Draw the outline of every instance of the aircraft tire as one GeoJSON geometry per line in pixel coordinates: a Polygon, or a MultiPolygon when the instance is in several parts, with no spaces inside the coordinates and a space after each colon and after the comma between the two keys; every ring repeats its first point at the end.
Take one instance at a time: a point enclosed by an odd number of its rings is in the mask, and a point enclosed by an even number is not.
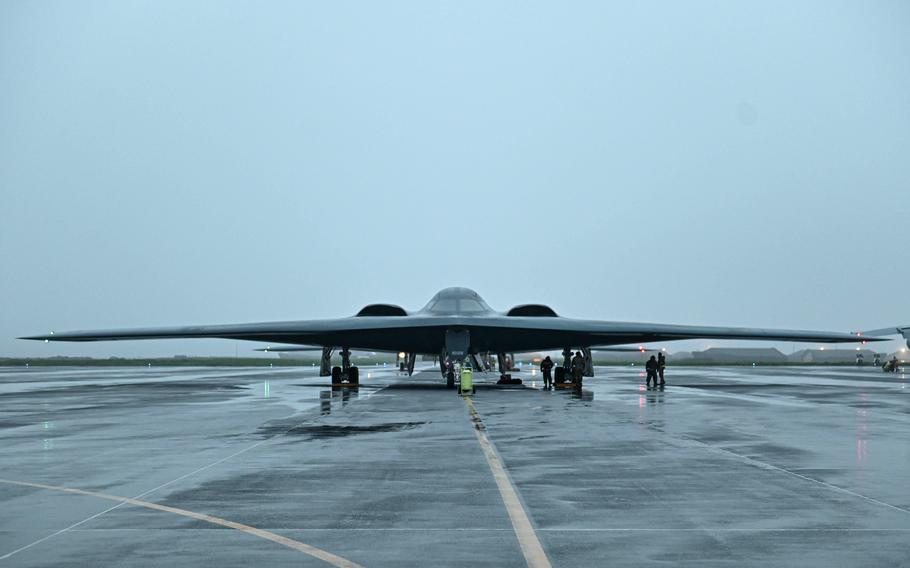
{"type": "Polygon", "coordinates": [[[455,388],[455,377],[454,372],[448,372],[446,375],[446,387],[450,389],[455,388]]]}
{"type": "Polygon", "coordinates": [[[331,380],[332,384],[340,384],[342,381],[342,370],[340,366],[333,366],[331,372],[331,380]]]}
{"type": "Polygon", "coordinates": [[[355,366],[349,367],[348,376],[348,380],[349,384],[355,385],[359,385],[359,368],[355,366]]]}
{"type": "Polygon", "coordinates": [[[561,366],[556,366],[554,376],[554,384],[560,384],[565,382],[565,368],[561,366]]]}

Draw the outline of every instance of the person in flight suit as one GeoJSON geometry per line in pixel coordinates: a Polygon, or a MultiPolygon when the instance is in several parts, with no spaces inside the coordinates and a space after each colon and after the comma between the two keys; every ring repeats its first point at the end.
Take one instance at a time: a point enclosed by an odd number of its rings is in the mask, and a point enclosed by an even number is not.
{"type": "Polygon", "coordinates": [[[658,386],[658,362],[653,354],[647,362],[645,367],[647,375],[646,384],[649,389],[653,378],[655,388],[658,386]]]}
{"type": "Polygon", "coordinates": [[[585,361],[580,351],[577,351],[571,361],[571,365],[573,376],[573,381],[576,386],[580,386],[582,382],[582,378],[585,367],[585,361]]]}
{"type": "Polygon", "coordinates": [[[544,389],[550,389],[552,382],[551,371],[554,365],[554,364],[550,357],[548,356],[540,362],[540,369],[543,375],[544,389]]]}
{"type": "Polygon", "coordinates": [[[665,380],[664,376],[666,364],[666,357],[663,352],[659,352],[657,357],[658,373],[660,380],[660,385],[665,385],[665,380]]]}

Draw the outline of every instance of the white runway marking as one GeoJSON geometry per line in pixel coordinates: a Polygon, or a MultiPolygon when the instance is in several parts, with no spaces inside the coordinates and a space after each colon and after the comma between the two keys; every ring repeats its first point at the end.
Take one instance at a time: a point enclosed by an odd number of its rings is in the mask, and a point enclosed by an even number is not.
{"type": "MultiPolygon", "coordinates": [[[[267,438],[213,462],[139,494],[131,498],[117,497],[112,500],[120,500],[118,504],[108,508],[30,543],[10,552],[0,556],[0,560],[6,559],[55,537],[70,531],[111,511],[115,510],[132,501],[139,503],[142,498],[189,477],[216,466],[224,462],[254,449],[270,441],[275,438],[267,438]]],[[[64,490],[89,494],[80,490],[71,490],[54,486],[47,486],[16,481],[4,481],[7,483],[64,490]]],[[[283,432],[287,434],[307,421],[303,421],[283,432]]],[[[368,394],[365,399],[384,389],[380,388],[368,394]]],[[[100,494],[92,494],[105,498],[116,497],[100,494]]]]}
{"type": "Polygon", "coordinates": [[[469,409],[474,427],[475,434],[482,447],[483,451],[500,493],[503,502],[507,510],[521,549],[527,564],[531,568],[550,568],[551,565],[536,534],[533,526],[526,512],[502,462],[492,443],[486,435],[484,426],[470,398],[463,397],[469,409]]]}
{"type": "MultiPolygon", "coordinates": [[[[83,524],[121,507],[128,502],[126,498],[117,498],[121,501],[115,505],[68,526],[17,549],[0,556],[0,560],[6,559],[18,553],[33,547],[61,534],[65,533],[83,524]]],[[[218,465],[226,461],[251,450],[269,441],[269,439],[265,439],[218,460],[137,495],[130,499],[138,500],[174,483],[218,465]]],[[[9,481],[3,482],[22,485],[33,485],[25,482],[9,481]]],[[[288,432],[300,425],[292,427],[288,432]]],[[[52,488],[52,486],[40,486],[43,487],[52,488]]]]}
{"type": "MultiPolygon", "coordinates": [[[[127,504],[170,513],[237,530],[244,533],[277,543],[319,559],[339,568],[363,568],[362,566],[349,560],[299,541],[276,534],[272,532],[221,518],[163,505],[135,499],[77,489],[11,480],[0,479],[0,483],[59,491],[109,500],[118,501],[117,507],[127,504]]],[[[42,540],[0,557],[0,559],[5,559],[20,551],[49,538],[55,535],[50,535],[42,540]]],[[[73,527],[69,527],[53,534],[59,534],[73,527]]],[[[96,517],[107,511],[103,511],[92,517],[96,517]]],[[[88,519],[76,524],[82,524],[88,519]]]]}

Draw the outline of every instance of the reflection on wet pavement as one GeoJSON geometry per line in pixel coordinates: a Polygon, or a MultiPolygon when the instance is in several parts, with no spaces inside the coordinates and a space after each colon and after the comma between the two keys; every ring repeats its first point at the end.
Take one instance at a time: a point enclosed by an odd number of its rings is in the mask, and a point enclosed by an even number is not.
{"type": "MultiPolygon", "coordinates": [[[[621,565],[856,566],[909,566],[910,502],[905,483],[910,466],[910,405],[904,377],[851,368],[668,368],[666,387],[647,390],[637,368],[610,367],[585,380],[583,389],[544,391],[530,375],[521,388],[496,388],[495,377],[478,374],[474,404],[553,566],[621,565]]],[[[468,565],[524,566],[511,524],[461,398],[445,388],[437,371],[422,372],[409,379],[390,371],[370,371],[360,389],[333,389],[311,369],[58,369],[0,370],[0,467],[5,478],[126,495],[150,494],[144,499],[262,527],[370,566],[468,565]]],[[[289,551],[218,530],[209,530],[150,511],[124,506],[98,515],[110,506],[90,499],[22,487],[0,486],[0,556],[82,523],[7,559],[14,566],[81,565],[299,565],[300,559],[289,551]]]]}

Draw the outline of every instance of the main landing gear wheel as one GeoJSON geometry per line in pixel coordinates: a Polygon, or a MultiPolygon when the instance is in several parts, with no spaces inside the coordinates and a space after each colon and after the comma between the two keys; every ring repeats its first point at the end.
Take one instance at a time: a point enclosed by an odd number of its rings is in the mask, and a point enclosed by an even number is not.
{"type": "Polygon", "coordinates": [[[331,370],[331,383],[334,385],[342,383],[342,370],[340,366],[334,366],[331,370]]]}
{"type": "Polygon", "coordinates": [[[446,387],[450,389],[456,388],[455,387],[455,376],[454,372],[448,372],[446,375],[446,387]]]}
{"type": "Polygon", "coordinates": [[[348,383],[351,385],[359,385],[359,368],[355,366],[349,368],[348,373],[348,383]]]}
{"type": "Polygon", "coordinates": [[[555,368],[554,381],[555,384],[561,384],[565,382],[566,369],[562,366],[558,366],[555,368]]]}

